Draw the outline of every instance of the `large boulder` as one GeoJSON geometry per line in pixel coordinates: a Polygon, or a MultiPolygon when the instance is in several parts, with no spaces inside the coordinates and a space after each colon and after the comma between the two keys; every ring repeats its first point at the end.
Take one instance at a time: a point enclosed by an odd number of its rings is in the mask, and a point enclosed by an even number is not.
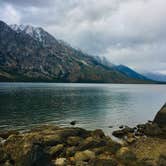
{"type": "Polygon", "coordinates": [[[166,126],[166,102],[164,105],[159,111],[155,117],[153,122],[158,124],[159,126],[164,127],[166,126]]]}
{"type": "Polygon", "coordinates": [[[156,123],[152,124],[146,124],[146,126],[143,132],[144,132],[145,135],[155,137],[155,136],[158,137],[162,135],[163,135],[163,133],[161,129],[158,124],[154,124],[156,123]]]}

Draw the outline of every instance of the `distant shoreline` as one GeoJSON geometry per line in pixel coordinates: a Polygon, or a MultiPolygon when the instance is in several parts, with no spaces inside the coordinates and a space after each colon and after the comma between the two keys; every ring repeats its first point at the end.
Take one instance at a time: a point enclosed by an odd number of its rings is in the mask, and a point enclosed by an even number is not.
{"type": "Polygon", "coordinates": [[[150,84],[148,85],[153,84],[151,85],[155,84],[154,85],[158,84],[161,85],[165,85],[166,83],[166,82],[154,82],[148,83],[150,82],[146,83],[137,83],[139,82],[131,83],[118,83],[104,82],[60,82],[56,81],[58,82],[52,81],[4,81],[0,80],[0,83],[57,83],[61,84],[59,83],[74,84],[130,84],[128,85],[132,84],[130,85],[135,84],[139,84],[137,85],[146,84],[144,85],[148,84],[146,85],[150,84]]]}

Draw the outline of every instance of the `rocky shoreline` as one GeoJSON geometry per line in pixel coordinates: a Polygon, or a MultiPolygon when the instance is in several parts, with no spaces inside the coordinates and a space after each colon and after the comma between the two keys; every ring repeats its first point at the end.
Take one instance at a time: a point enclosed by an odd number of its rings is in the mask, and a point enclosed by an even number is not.
{"type": "Polygon", "coordinates": [[[25,132],[12,131],[0,132],[0,166],[62,166],[134,166],[166,166],[166,118],[165,114],[166,110],[166,103],[156,116],[154,121],[139,125],[133,128],[121,126],[121,129],[113,132],[113,135],[122,139],[124,143],[118,143],[114,141],[109,137],[105,135],[103,131],[99,129],[93,131],[89,131],[81,128],[73,127],[67,127],[63,128],[51,125],[45,125],[37,127],[25,132]]]}

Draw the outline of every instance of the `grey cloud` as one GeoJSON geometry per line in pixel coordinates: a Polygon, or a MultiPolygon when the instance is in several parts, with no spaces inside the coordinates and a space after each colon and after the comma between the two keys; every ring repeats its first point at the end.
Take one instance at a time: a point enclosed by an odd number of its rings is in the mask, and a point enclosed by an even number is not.
{"type": "Polygon", "coordinates": [[[41,26],[56,37],[66,41],[75,47],[94,55],[105,56],[115,63],[120,63],[128,65],[140,71],[145,70],[162,71],[166,70],[166,60],[165,56],[166,50],[166,1],[164,0],[113,0],[104,0],[100,1],[96,0],[46,0],[30,0],[26,1],[18,0],[1,0],[0,5],[0,19],[1,19],[10,23],[18,23],[31,24],[37,26],[41,26]]]}
{"type": "Polygon", "coordinates": [[[24,7],[31,6],[38,6],[43,7],[41,6],[45,7],[43,6],[48,6],[54,3],[52,2],[55,0],[0,0],[4,3],[8,3],[11,4],[15,6],[20,6],[24,7]]]}

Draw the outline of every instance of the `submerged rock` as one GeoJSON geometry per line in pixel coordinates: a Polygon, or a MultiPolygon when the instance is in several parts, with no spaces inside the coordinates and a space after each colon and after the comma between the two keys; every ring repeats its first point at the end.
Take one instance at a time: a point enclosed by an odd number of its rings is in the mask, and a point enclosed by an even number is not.
{"type": "Polygon", "coordinates": [[[77,121],[73,120],[75,121],[71,121],[70,124],[72,125],[76,125],[77,121]]]}
{"type": "Polygon", "coordinates": [[[166,102],[164,105],[159,111],[156,115],[154,119],[153,123],[157,123],[158,125],[162,127],[166,127],[166,102]]]}

